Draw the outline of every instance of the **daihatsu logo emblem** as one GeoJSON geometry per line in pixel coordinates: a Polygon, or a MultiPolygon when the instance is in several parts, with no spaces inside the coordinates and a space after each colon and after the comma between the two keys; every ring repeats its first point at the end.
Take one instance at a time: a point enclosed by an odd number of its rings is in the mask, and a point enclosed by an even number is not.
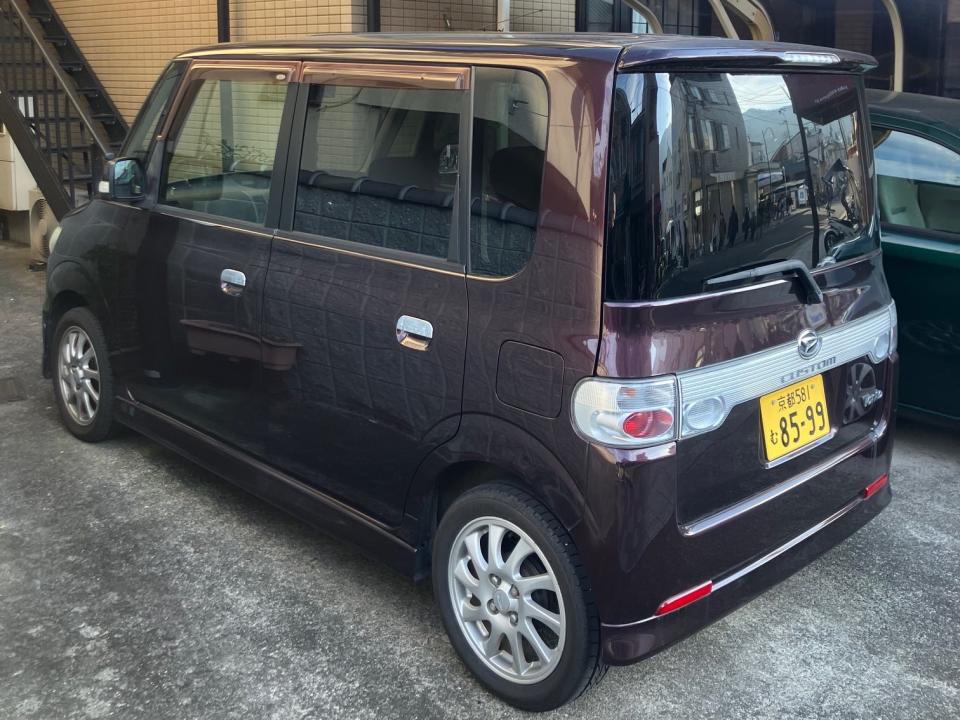
{"type": "Polygon", "coordinates": [[[810,359],[817,355],[821,348],[822,344],[822,338],[813,330],[807,329],[800,333],[798,337],[798,351],[801,357],[805,359],[810,359]]]}

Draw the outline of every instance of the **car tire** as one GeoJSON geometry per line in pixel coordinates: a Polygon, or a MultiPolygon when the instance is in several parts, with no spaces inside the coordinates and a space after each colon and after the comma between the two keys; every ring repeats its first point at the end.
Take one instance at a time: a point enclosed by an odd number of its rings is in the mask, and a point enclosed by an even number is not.
{"type": "Polygon", "coordinates": [[[599,618],[584,569],[575,546],[565,529],[541,503],[517,488],[498,483],[470,490],[455,500],[442,517],[433,542],[433,586],[447,634],[463,662],[490,691],[513,706],[528,711],[546,711],[560,706],[597,684],[607,671],[601,657],[599,618]],[[491,557],[491,547],[498,545],[501,552],[491,557]]]}
{"type": "Polygon", "coordinates": [[[112,370],[105,336],[98,320],[87,308],[79,307],[67,311],[57,323],[50,351],[54,393],[61,418],[71,434],[86,442],[99,442],[109,437],[115,429],[113,414],[113,398],[114,392],[112,370]]]}

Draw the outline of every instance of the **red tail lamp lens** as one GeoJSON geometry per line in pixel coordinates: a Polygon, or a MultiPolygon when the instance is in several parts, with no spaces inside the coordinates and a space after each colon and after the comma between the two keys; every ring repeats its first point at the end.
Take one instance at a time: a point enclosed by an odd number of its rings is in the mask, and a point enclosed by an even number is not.
{"type": "Polygon", "coordinates": [[[886,485],[888,481],[888,474],[884,474],[880,476],[862,491],[863,498],[867,499],[874,495],[886,485]]]}
{"type": "Polygon", "coordinates": [[[655,616],[661,616],[675,611],[711,594],[713,586],[712,581],[708,581],[704,583],[665,600],[661,604],[655,612],[655,616]]]}
{"type": "Polygon", "coordinates": [[[657,437],[666,433],[671,429],[674,420],[673,415],[668,409],[656,409],[634,412],[623,420],[622,427],[625,434],[631,437],[643,439],[644,438],[657,437]]]}

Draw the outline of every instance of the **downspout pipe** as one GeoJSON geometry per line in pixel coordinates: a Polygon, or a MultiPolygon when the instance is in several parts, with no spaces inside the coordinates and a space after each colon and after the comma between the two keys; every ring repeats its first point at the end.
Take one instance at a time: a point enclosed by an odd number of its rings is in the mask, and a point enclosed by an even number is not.
{"type": "Polygon", "coordinates": [[[223,43],[230,42],[231,38],[230,27],[230,9],[229,0],[217,0],[217,23],[218,43],[223,43]]]}
{"type": "Polygon", "coordinates": [[[496,9],[497,17],[497,32],[510,32],[510,0],[497,0],[497,5],[496,9]]]}

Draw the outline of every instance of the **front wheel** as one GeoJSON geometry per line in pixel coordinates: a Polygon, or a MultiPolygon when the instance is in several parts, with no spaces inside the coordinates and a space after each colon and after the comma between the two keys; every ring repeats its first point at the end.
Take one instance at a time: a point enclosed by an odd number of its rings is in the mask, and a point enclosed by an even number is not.
{"type": "Polygon", "coordinates": [[[535,712],[553,709],[578,696],[601,679],[606,669],[600,658],[598,618],[585,573],[573,543],[561,525],[540,503],[518,489],[505,484],[473,489],[456,500],[445,513],[436,534],[433,555],[433,583],[445,628],[461,659],[489,690],[514,706],[535,712]]]}
{"type": "Polygon", "coordinates": [[[62,420],[73,435],[86,442],[97,442],[109,436],[113,429],[113,390],[112,373],[104,333],[95,316],[87,308],[79,307],[67,311],[56,325],[51,352],[55,354],[52,360],[54,393],[62,420]]]}

